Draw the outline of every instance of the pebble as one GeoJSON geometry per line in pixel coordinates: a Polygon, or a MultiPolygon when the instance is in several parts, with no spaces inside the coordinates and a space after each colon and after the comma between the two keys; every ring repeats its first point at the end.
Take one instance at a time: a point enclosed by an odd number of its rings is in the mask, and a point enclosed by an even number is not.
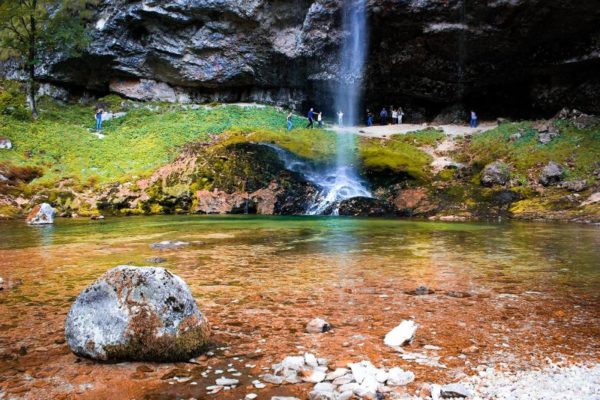
{"type": "Polygon", "coordinates": [[[306,327],[306,331],[309,333],[323,333],[328,331],[331,329],[331,325],[326,321],[323,319],[319,318],[315,318],[308,323],[306,327]]]}
{"type": "Polygon", "coordinates": [[[223,377],[216,380],[216,384],[222,386],[230,386],[237,385],[239,382],[239,380],[230,378],[223,377]]]}
{"type": "Polygon", "coordinates": [[[248,393],[247,395],[246,393],[245,400],[253,400],[257,398],[258,396],[257,394],[253,393],[248,393]]]}
{"type": "Polygon", "coordinates": [[[284,377],[274,375],[270,374],[267,374],[262,376],[263,381],[274,384],[279,385],[280,385],[283,383],[284,379],[284,377]]]}
{"type": "Polygon", "coordinates": [[[255,388],[258,389],[262,389],[266,387],[266,385],[258,380],[254,380],[252,383],[255,388]]]}

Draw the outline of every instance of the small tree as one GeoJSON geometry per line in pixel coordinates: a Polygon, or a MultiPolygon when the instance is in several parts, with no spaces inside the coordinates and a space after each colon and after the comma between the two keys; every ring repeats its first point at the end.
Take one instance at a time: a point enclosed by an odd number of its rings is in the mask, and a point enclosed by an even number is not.
{"type": "Polygon", "coordinates": [[[98,0],[0,0],[0,57],[7,59],[13,57],[19,60],[23,69],[27,74],[28,90],[27,98],[34,120],[38,115],[35,96],[37,87],[36,65],[40,64],[44,58],[54,52],[61,52],[68,56],[75,56],[89,44],[89,37],[84,26],[94,12],[92,6],[96,4],[98,0]]]}

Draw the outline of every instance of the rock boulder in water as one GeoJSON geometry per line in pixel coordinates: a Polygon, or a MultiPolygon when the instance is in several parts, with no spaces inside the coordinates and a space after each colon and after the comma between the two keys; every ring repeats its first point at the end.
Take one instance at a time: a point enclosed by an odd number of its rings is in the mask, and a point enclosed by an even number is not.
{"type": "Polygon", "coordinates": [[[341,202],[339,206],[339,215],[346,216],[393,216],[394,212],[392,206],[388,203],[386,201],[374,198],[364,197],[354,197],[341,202]]]}
{"type": "Polygon", "coordinates": [[[78,355],[99,360],[127,360],[176,361],[187,360],[199,353],[207,343],[209,332],[208,323],[198,308],[188,287],[182,279],[163,268],[147,267],[118,266],[107,272],[80,294],[68,313],[65,329],[66,340],[71,350],[78,355]]]}
{"type": "Polygon", "coordinates": [[[43,203],[40,205],[36,205],[28,215],[26,219],[27,223],[31,225],[35,225],[52,224],[54,221],[55,210],[47,203],[43,203]]]}

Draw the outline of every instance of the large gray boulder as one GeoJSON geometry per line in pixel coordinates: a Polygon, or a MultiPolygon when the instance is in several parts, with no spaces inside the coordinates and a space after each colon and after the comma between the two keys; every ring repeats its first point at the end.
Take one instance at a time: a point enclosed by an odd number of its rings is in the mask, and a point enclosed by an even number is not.
{"type": "Polygon", "coordinates": [[[487,186],[499,185],[503,185],[507,183],[510,178],[510,170],[508,165],[500,161],[495,161],[485,166],[485,167],[482,173],[481,180],[482,185],[487,186]]]}
{"type": "Polygon", "coordinates": [[[552,161],[550,161],[543,169],[540,175],[539,180],[540,183],[545,186],[548,186],[556,184],[561,181],[564,171],[562,167],[558,164],[552,161]]]}
{"type": "Polygon", "coordinates": [[[65,327],[66,340],[71,350],[78,355],[104,361],[128,360],[175,361],[187,360],[201,352],[207,343],[209,332],[208,323],[198,308],[188,287],[182,279],[163,268],[147,267],[136,267],[124,265],[109,270],[95,282],[82,291],[72,306],[68,314],[65,327]]]}

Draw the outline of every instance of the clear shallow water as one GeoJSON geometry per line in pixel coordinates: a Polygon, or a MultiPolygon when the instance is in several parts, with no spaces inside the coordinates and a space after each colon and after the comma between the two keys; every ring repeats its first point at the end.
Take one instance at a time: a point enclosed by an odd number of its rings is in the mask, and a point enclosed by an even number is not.
{"type": "MultiPolygon", "coordinates": [[[[435,223],[389,219],[365,219],[325,217],[191,216],[160,216],[152,217],[109,218],[104,221],[60,220],[52,227],[28,227],[21,221],[0,222],[0,277],[23,280],[23,285],[0,293],[0,388],[11,394],[28,393],[25,398],[53,398],[72,391],[72,383],[91,385],[80,398],[153,398],[154,393],[172,393],[165,398],[203,398],[212,378],[197,386],[168,384],[160,378],[174,365],[157,365],[140,383],[136,364],[105,365],[91,362],[77,362],[63,342],[64,318],[76,295],[102,273],[118,264],[147,265],[146,258],[159,256],[168,259],[163,265],[184,278],[214,328],[214,341],[228,346],[231,351],[208,360],[214,368],[226,369],[233,354],[252,359],[258,370],[299,351],[297,346],[333,360],[365,360],[412,369],[421,382],[452,379],[444,374],[458,370],[470,374],[477,364],[510,360],[511,365],[538,365],[528,357],[532,353],[541,360],[557,354],[598,361],[600,329],[600,227],[582,225],[540,224],[435,223]],[[442,361],[451,368],[443,370],[402,362],[383,345],[383,335],[405,318],[415,318],[420,326],[413,351],[428,343],[441,346],[442,361]],[[316,316],[326,317],[335,326],[334,333],[317,338],[303,333],[305,323],[316,316]],[[182,250],[152,251],[149,244],[163,240],[185,240],[191,244],[182,250]],[[414,296],[406,293],[422,283],[436,290],[434,295],[414,296]],[[456,354],[475,343],[483,350],[463,361],[456,354]],[[468,293],[468,297],[456,298],[448,292],[468,293]],[[262,352],[259,358],[254,355],[258,344],[262,352]]],[[[303,388],[285,386],[261,394],[306,396],[303,388]]],[[[244,386],[253,379],[244,375],[246,382],[223,398],[244,398],[244,386]]],[[[260,372],[244,371],[252,376],[260,372]]]]}
{"type": "MultiPolygon", "coordinates": [[[[221,249],[235,257],[230,266],[251,269],[266,256],[269,265],[294,266],[312,269],[318,267],[330,272],[339,267],[397,275],[419,273],[419,269],[441,268],[483,279],[500,271],[511,275],[523,287],[537,287],[543,283],[580,285],[584,288],[600,288],[600,227],[577,225],[520,223],[492,224],[479,223],[459,224],[407,221],[391,219],[364,219],[329,217],[186,216],[158,216],[152,217],[111,218],[104,221],[74,220],[60,220],[53,226],[30,227],[19,221],[3,221],[0,225],[0,276],[17,274],[27,282],[27,275],[42,272],[48,267],[61,265],[61,260],[77,264],[70,269],[97,270],[118,263],[145,264],[144,259],[159,254],[170,254],[169,266],[177,267],[177,260],[197,258],[197,268],[208,258],[216,262],[225,256],[221,249]],[[151,250],[148,245],[159,240],[180,240],[198,242],[183,250],[162,252],[151,250]],[[320,264],[326,260],[333,265],[320,264]]],[[[495,285],[499,281],[491,280],[486,284],[495,285]]]]}

